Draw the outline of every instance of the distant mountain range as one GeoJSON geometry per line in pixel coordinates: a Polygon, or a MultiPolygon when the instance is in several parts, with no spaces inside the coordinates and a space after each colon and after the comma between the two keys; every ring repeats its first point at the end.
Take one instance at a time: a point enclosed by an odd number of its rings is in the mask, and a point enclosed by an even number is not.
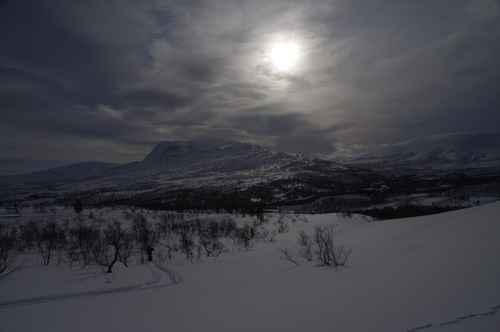
{"type": "Polygon", "coordinates": [[[121,165],[95,162],[81,163],[28,174],[0,178],[3,189],[12,197],[33,197],[33,193],[37,193],[34,197],[53,198],[76,194],[83,195],[95,202],[124,201],[154,201],[180,191],[208,191],[250,193],[258,190],[261,195],[273,196],[276,200],[297,201],[307,199],[318,193],[337,193],[344,192],[346,187],[358,190],[368,188],[381,177],[377,174],[368,170],[345,166],[332,161],[306,158],[299,155],[276,152],[261,146],[251,144],[220,140],[218,141],[172,141],[160,143],[141,161],[121,165]]]}
{"type": "MultiPolygon", "coordinates": [[[[500,134],[453,134],[433,136],[384,146],[344,159],[342,163],[326,158],[309,158],[302,155],[277,152],[258,145],[223,140],[211,141],[171,141],[159,143],[143,160],[124,164],[93,162],[78,163],[26,174],[0,177],[0,193],[4,201],[21,200],[65,200],[82,197],[92,204],[127,204],[163,206],[183,195],[197,193],[194,200],[201,202],[210,200],[217,193],[239,196],[265,198],[268,204],[301,204],[340,195],[360,195],[369,200],[379,200],[381,193],[395,195],[418,189],[436,190],[436,180],[441,188],[451,188],[464,179],[447,176],[468,170],[496,169],[487,176],[500,175],[500,134]],[[410,172],[418,174],[423,171],[438,174],[439,178],[407,178],[401,173],[410,172]]],[[[480,172],[472,175],[484,175],[480,172]]]]}
{"type": "Polygon", "coordinates": [[[43,170],[47,170],[49,169],[72,164],[72,162],[68,161],[44,160],[15,159],[0,159],[0,176],[4,176],[30,173],[43,170]]]}
{"type": "MultiPolygon", "coordinates": [[[[363,152],[359,152],[340,158],[345,163],[377,168],[381,167],[394,169],[403,168],[422,170],[459,170],[475,168],[500,168],[500,133],[458,133],[456,134],[449,134],[435,135],[401,142],[393,144],[380,145],[363,152]]],[[[339,160],[339,155],[333,154],[328,159],[339,160]]]]}

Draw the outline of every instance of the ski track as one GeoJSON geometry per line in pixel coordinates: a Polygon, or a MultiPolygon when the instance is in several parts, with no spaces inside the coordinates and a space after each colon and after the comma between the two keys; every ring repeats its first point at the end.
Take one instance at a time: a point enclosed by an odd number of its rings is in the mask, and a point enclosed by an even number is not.
{"type": "Polygon", "coordinates": [[[0,310],[10,309],[14,307],[40,304],[44,303],[89,297],[96,297],[98,296],[125,293],[137,291],[147,291],[145,290],[164,288],[173,286],[179,282],[171,280],[169,273],[170,271],[155,264],[149,264],[148,266],[151,272],[151,280],[144,283],[109,289],[93,290],[93,291],[69,293],[57,295],[51,295],[0,302],[0,310]]]}
{"type": "Polygon", "coordinates": [[[0,281],[8,277],[8,276],[16,271],[20,270],[24,267],[20,266],[16,266],[0,274],[0,281]]]}
{"type": "Polygon", "coordinates": [[[437,323],[431,323],[423,324],[413,328],[406,330],[406,332],[416,332],[424,330],[433,329],[433,330],[444,327],[448,327],[448,326],[462,323],[466,320],[473,319],[481,319],[492,316],[497,314],[500,309],[500,304],[491,307],[484,311],[469,314],[456,317],[456,318],[441,322],[437,323]]]}

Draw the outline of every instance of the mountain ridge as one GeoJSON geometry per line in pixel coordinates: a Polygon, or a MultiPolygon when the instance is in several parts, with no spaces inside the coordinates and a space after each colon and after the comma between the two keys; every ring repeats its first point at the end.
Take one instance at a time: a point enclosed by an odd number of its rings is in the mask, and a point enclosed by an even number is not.
{"type": "MultiPolygon", "coordinates": [[[[380,145],[358,153],[354,153],[350,156],[342,158],[344,163],[363,165],[369,167],[386,167],[391,168],[404,167],[418,169],[451,170],[461,170],[469,168],[500,168],[500,133],[449,133],[422,137],[390,144],[380,145]]],[[[339,157],[334,154],[328,159],[336,159],[339,157]]]]}
{"type": "Polygon", "coordinates": [[[348,167],[335,162],[279,152],[255,144],[236,142],[167,141],[157,144],[143,160],[122,165],[103,163],[82,163],[22,176],[0,178],[4,188],[11,197],[23,197],[34,192],[43,192],[45,197],[61,198],[68,195],[83,194],[94,202],[125,201],[161,201],[171,193],[182,191],[252,192],[257,190],[260,194],[285,200],[302,200],[320,193],[326,194],[344,191],[346,187],[356,191],[371,186],[372,182],[382,177],[373,172],[352,167],[348,167]]]}

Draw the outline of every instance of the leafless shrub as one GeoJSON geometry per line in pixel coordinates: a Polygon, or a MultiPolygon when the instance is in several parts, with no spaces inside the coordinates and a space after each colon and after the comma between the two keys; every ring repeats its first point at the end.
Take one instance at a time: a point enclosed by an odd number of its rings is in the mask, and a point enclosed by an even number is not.
{"type": "Polygon", "coordinates": [[[287,221],[287,214],[282,212],[283,213],[280,213],[276,222],[277,226],[277,230],[279,234],[288,232],[289,228],[287,221]]]}
{"type": "Polygon", "coordinates": [[[299,251],[300,255],[306,259],[308,261],[312,261],[313,257],[313,251],[312,246],[313,248],[313,243],[311,239],[308,234],[304,231],[300,231],[299,234],[298,239],[299,251]]]}
{"type": "Polygon", "coordinates": [[[187,260],[191,261],[192,262],[194,257],[194,253],[195,245],[193,237],[193,233],[186,226],[180,233],[180,239],[179,248],[181,252],[185,254],[187,260]]]}
{"type": "Polygon", "coordinates": [[[236,229],[235,234],[237,244],[241,245],[244,249],[248,249],[251,247],[252,243],[252,239],[254,239],[255,235],[256,235],[255,230],[256,229],[248,224],[246,224],[242,227],[236,229]]]}
{"type": "Polygon", "coordinates": [[[172,214],[163,214],[160,216],[160,220],[156,225],[156,230],[158,234],[159,237],[168,237],[172,234],[175,223],[175,216],[172,214]]]}
{"type": "Polygon", "coordinates": [[[8,268],[12,261],[15,247],[16,235],[14,230],[4,225],[0,224],[0,274],[4,272],[8,268]]]}
{"type": "Polygon", "coordinates": [[[160,222],[155,225],[156,229],[156,233],[158,237],[158,243],[161,250],[155,250],[157,260],[163,263],[163,262],[167,260],[172,260],[174,254],[177,249],[175,244],[176,240],[176,235],[173,230],[174,228],[175,222],[172,214],[165,214],[160,217],[160,222]]]}
{"type": "Polygon", "coordinates": [[[40,234],[40,230],[37,223],[33,221],[29,221],[28,223],[22,224],[18,227],[19,231],[18,241],[17,246],[20,251],[29,250],[33,249],[37,247],[38,239],[40,234]]]}
{"type": "Polygon", "coordinates": [[[219,221],[219,229],[221,233],[222,236],[226,237],[230,237],[236,231],[237,225],[236,227],[236,222],[231,218],[227,217],[219,221]]]}
{"type": "Polygon", "coordinates": [[[87,225],[78,217],[74,226],[69,226],[68,233],[68,242],[66,250],[67,256],[70,262],[70,263],[80,261],[85,266],[89,265],[92,261],[92,250],[98,239],[99,235],[99,229],[94,225],[87,225]]]}
{"type": "Polygon", "coordinates": [[[334,240],[335,227],[331,225],[326,226],[316,226],[314,236],[314,240],[316,247],[316,252],[317,258],[320,264],[326,266],[331,266],[336,267],[343,266],[346,264],[351,251],[350,249],[347,249],[343,246],[336,246],[334,240]]]}
{"type": "Polygon", "coordinates": [[[215,257],[215,258],[219,257],[222,253],[224,249],[224,245],[223,244],[219,239],[218,237],[202,236],[201,236],[199,240],[199,246],[203,249],[206,256],[209,257],[215,257]]]}
{"type": "Polygon", "coordinates": [[[158,234],[153,226],[147,219],[143,214],[137,213],[133,220],[132,231],[134,236],[134,240],[138,243],[140,249],[141,259],[141,263],[144,263],[144,255],[147,254],[148,260],[150,263],[153,259],[153,250],[159,239],[158,234]]]}
{"type": "Polygon", "coordinates": [[[58,250],[62,250],[66,243],[66,238],[65,233],[61,226],[54,222],[47,223],[40,229],[37,240],[38,251],[41,256],[43,265],[49,265],[54,253],[58,250]]]}
{"type": "Polygon", "coordinates": [[[277,233],[277,231],[275,230],[271,230],[268,235],[268,241],[272,243],[276,241],[277,233]]]}

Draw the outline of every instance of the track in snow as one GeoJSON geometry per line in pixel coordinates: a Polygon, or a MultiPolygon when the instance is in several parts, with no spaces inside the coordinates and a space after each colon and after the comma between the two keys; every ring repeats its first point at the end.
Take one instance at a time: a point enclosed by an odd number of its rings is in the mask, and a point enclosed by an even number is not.
{"type": "Polygon", "coordinates": [[[169,287],[179,283],[181,279],[177,278],[173,279],[174,272],[171,271],[163,267],[151,264],[149,266],[152,279],[144,283],[128,286],[109,289],[93,290],[93,291],[69,293],[57,295],[51,295],[0,302],[0,310],[7,309],[20,306],[40,304],[50,302],[89,297],[94,297],[98,296],[140,291],[145,291],[151,289],[169,287]]]}
{"type": "Polygon", "coordinates": [[[465,315],[460,316],[450,320],[437,323],[429,323],[412,328],[407,330],[407,332],[415,332],[427,330],[431,329],[434,330],[440,328],[447,327],[452,325],[459,324],[467,320],[472,319],[477,319],[494,316],[500,309],[500,304],[488,309],[484,311],[476,313],[472,313],[465,315]]]}

